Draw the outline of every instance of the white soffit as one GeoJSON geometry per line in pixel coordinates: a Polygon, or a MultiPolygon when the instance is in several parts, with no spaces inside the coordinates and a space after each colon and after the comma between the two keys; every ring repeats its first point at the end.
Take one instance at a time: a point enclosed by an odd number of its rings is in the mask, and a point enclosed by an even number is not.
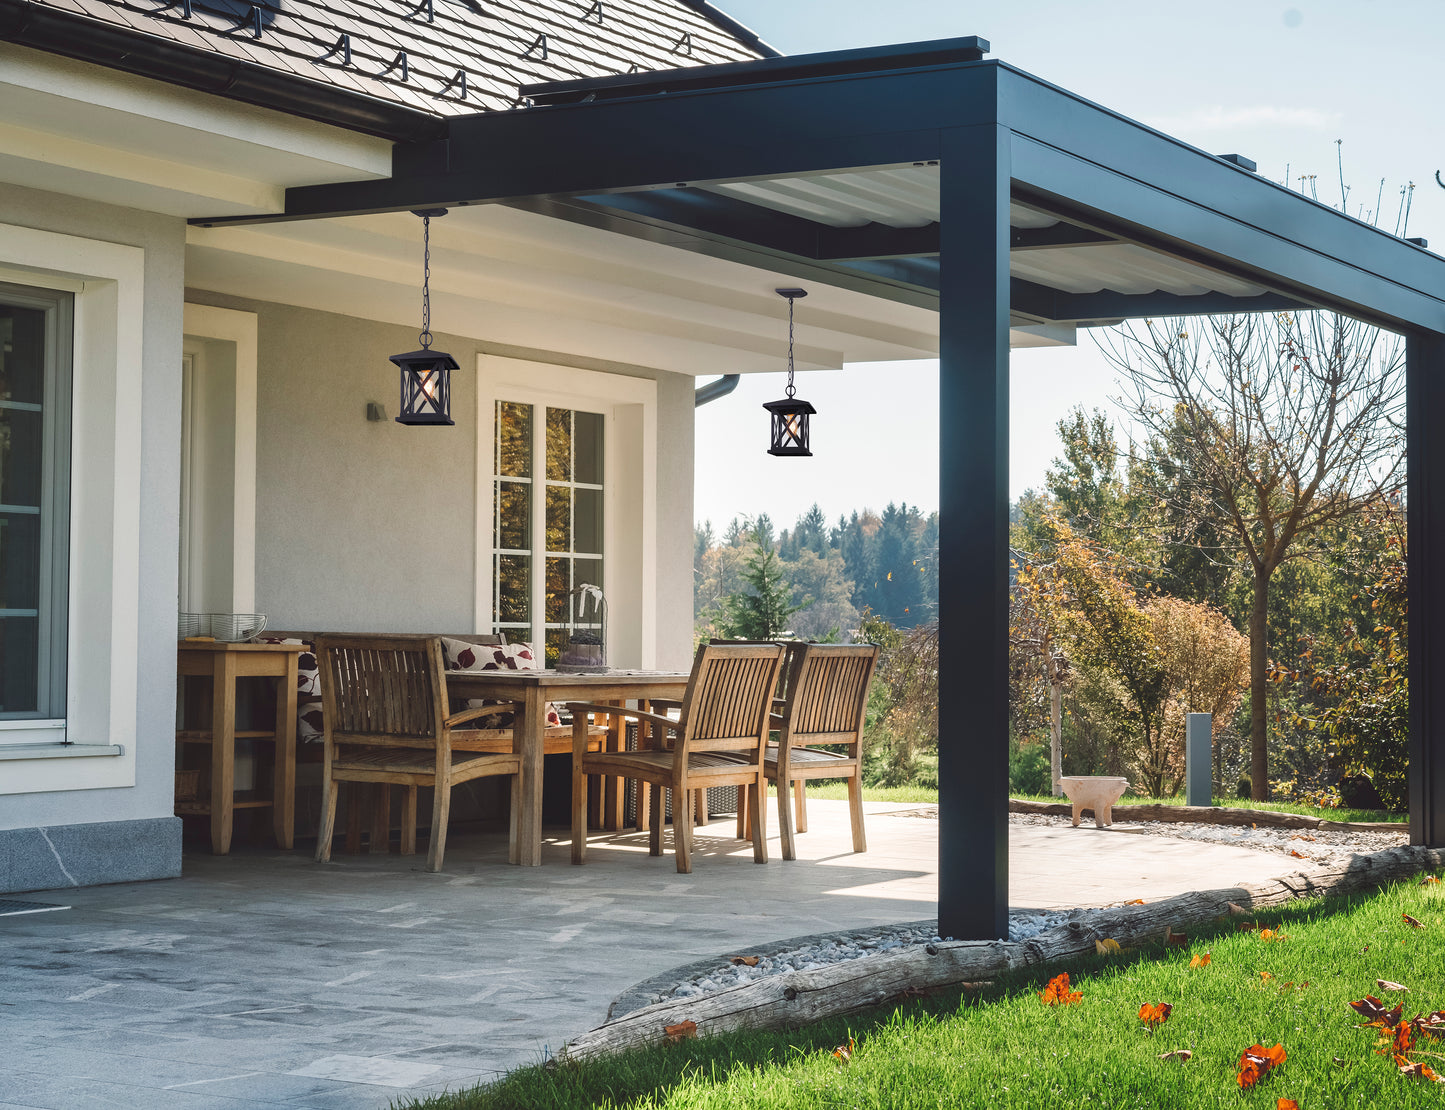
{"type": "MultiPolygon", "coordinates": [[[[833,369],[846,363],[922,359],[937,356],[937,315],[932,311],[614,233],[497,205],[455,209],[432,225],[433,329],[463,335],[486,342],[699,375],[741,372],[776,372],[786,369],[787,304],[773,290],[803,284],[811,296],[796,303],[798,368],[833,369]]],[[[421,269],[421,221],[405,213],[245,227],[188,230],[187,282],[188,286],[416,327],[421,269]]],[[[1071,343],[1068,328],[1016,333],[1017,345],[1071,343]]]]}
{"type": "Polygon", "coordinates": [[[286,187],[390,176],[391,145],[386,141],[257,107],[0,42],[0,181],[186,218],[227,214],[261,214],[281,210],[286,187]]]}

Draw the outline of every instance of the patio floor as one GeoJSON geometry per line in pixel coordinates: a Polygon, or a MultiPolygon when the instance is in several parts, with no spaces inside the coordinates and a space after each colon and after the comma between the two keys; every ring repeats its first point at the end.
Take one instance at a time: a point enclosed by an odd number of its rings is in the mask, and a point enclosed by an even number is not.
{"type": "MultiPolygon", "coordinates": [[[[469,1085],[525,1063],[601,1022],[613,997],[668,968],[794,936],[928,918],[935,913],[937,820],[914,816],[917,806],[869,804],[869,853],[850,853],[846,803],[811,801],[809,833],[798,838],[800,859],[785,864],[772,837],[768,866],[753,865],[750,844],[733,840],[730,818],[699,830],[694,874],[677,876],[671,854],[650,860],[644,833],[593,839],[586,867],[569,867],[566,831],[549,829],[542,868],[506,867],[503,837],[461,833],[449,838],[444,874],[425,874],[423,857],[337,855],[329,866],[314,865],[307,846],[290,853],[240,847],[226,858],[188,851],[184,879],[25,895],[72,909],[0,919],[0,1107],[144,1107],[148,1110],[283,1107],[384,1108],[395,1097],[469,1085]]],[[[1096,830],[1085,828],[1010,828],[1013,904],[1040,908],[1096,904],[1262,880],[1290,869],[1278,856],[1231,847],[1096,830]]]]}

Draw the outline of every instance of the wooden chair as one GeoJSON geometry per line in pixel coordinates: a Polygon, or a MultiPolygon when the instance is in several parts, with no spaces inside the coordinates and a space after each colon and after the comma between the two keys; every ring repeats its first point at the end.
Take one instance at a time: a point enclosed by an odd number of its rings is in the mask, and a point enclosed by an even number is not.
{"type": "Polygon", "coordinates": [[[514,703],[450,713],[440,643],[438,637],[321,635],[316,640],[324,718],[323,801],[316,858],[319,863],[330,858],[340,782],[376,784],[385,802],[391,784],[405,787],[402,815],[402,852],[415,851],[417,787],[435,788],[427,871],[436,872],[442,867],[452,786],[480,777],[511,775],[510,841],[513,856],[516,848],[520,759],[517,754],[455,751],[453,741],[466,738],[465,722],[519,707],[514,703]]]}
{"type": "Polygon", "coordinates": [[[767,739],[769,708],[784,654],[781,645],[702,646],[698,650],[678,719],[638,710],[583,703],[568,704],[574,719],[573,767],[572,862],[578,865],[586,860],[587,775],[617,776],[648,782],[651,808],[650,855],[661,856],[663,787],[672,791],[674,844],[678,873],[691,872],[693,791],[709,787],[735,785],[746,788],[753,802],[752,837],[755,863],[767,861],[763,809],[763,752],[767,739]],[[652,730],[639,729],[639,743],[649,745],[645,750],[589,753],[587,716],[592,713],[610,714],[653,725],[652,730]],[[678,737],[670,749],[662,740],[669,732],[678,737]]]}
{"type": "Polygon", "coordinates": [[[795,792],[799,831],[806,831],[802,797],[806,779],[847,779],[854,852],[866,852],[861,790],[862,739],[869,687],[880,654],[878,645],[842,645],[801,643],[789,645],[781,705],[771,718],[771,728],[778,731],[778,742],[767,747],[764,763],[765,779],[777,784],[782,855],[785,860],[795,860],[794,829],[788,805],[788,793],[795,792]],[[845,750],[831,750],[815,745],[839,745],[845,750]]]}

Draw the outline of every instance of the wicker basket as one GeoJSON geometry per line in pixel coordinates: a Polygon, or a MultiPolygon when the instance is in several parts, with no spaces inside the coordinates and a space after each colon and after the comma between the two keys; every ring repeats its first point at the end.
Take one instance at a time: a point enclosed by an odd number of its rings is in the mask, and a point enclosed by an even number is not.
{"type": "Polygon", "coordinates": [[[175,802],[193,802],[199,799],[201,770],[176,770],[175,775],[175,802]]]}

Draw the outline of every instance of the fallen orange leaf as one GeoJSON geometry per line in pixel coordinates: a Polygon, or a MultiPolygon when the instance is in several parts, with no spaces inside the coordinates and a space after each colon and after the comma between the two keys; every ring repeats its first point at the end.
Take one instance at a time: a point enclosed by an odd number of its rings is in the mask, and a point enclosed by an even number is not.
{"type": "Polygon", "coordinates": [[[1273,979],[1274,977],[1269,971],[1262,971],[1259,973],[1262,981],[1268,981],[1273,979]]]}
{"type": "Polygon", "coordinates": [[[1304,859],[1308,858],[1303,854],[1297,851],[1292,849],[1289,853],[1289,855],[1295,858],[1304,859]]]}
{"type": "Polygon", "coordinates": [[[1277,1099],[1277,1105],[1276,1110],[1300,1110],[1297,1101],[1293,1099],[1281,1097],[1277,1099]]]}
{"type": "Polygon", "coordinates": [[[1204,953],[1192,957],[1189,964],[1190,968],[1206,967],[1210,964],[1212,957],[1211,953],[1204,953]]]}
{"type": "Polygon", "coordinates": [[[1136,898],[1128,901],[1123,904],[1125,905],[1141,905],[1145,904],[1143,899],[1136,898]]]}
{"type": "Polygon", "coordinates": [[[1243,1052],[1240,1059],[1237,1081],[1242,1090],[1251,1088],[1272,1070],[1279,1067],[1285,1062],[1286,1054],[1281,1044],[1277,1044],[1270,1049],[1256,1043],[1243,1052]]]}
{"type": "Polygon", "coordinates": [[[679,1023],[665,1026],[664,1032],[669,1042],[678,1043],[684,1039],[696,1038],[697,1024],[689,1019],[679,1023]]]}
{"type": "Polygon", "coordinates": [[[1038,994],[1043,1005],[1066,1005],[1078,1003],[1082,997],[1082,991],[1070,991],[1070,982],[1068,973],[1062,973],[1049,981],[1044,991],[1038,994]]]}
{"type": "Polygon", "coordinates": [[[1146,1003],[1141,1005],[1138,1016],[1148,1029],[1153,1030],[1167,1021],[1172,1010],[1172,1004],[1166,1003],[1150,1004],[1146,1003]]]}
{"type": "Polygon", "coordinates": [[[1424,886],[1434,884],[1438,884],[1442,881],[1437,877],[1430,875],[1426,875],[1421,881],[1419,885],[1424,886]]]}
{"type": "Polygon", "coordinates": [[[1395,1055],[1395,1061],[1401,1075],[1439,1083],[1445,1083],[1445,1079],[1423,1062],[1411,1062],[1405,1056],[1395,1055]]]}
{"type": "Polygon", "coordinates": [[[1287,940],[1288,936],[1281,931],[1266,928],[1260,930],[1258,936],[1261,941],[1267,942],[1287,940]]]}

